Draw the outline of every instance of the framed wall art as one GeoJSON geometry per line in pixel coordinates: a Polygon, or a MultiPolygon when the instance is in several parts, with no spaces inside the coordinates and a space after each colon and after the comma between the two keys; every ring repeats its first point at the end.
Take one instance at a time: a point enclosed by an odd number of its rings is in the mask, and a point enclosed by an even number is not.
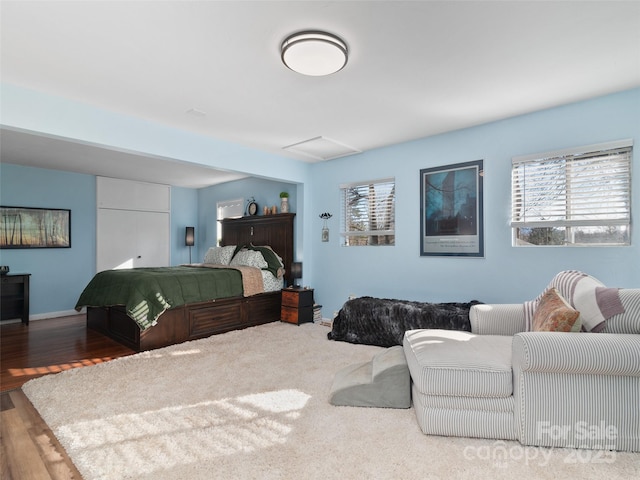
{"type": "Polygon", "coordinates": [[[71,248],[70,234],[71,230],[71,210],[65,209],[33,208],[29,207],[14,207],[0,206],[0,249],[55,248],[71,248]]]}
{"type": "Polygon", "coordinates": [[[421,230],[420,239],[420,256],[443,256],[484,257],[483,222],[483,160],[468,162],[420,170],[420,186],[421,190],[420,221],[421,230]]]}

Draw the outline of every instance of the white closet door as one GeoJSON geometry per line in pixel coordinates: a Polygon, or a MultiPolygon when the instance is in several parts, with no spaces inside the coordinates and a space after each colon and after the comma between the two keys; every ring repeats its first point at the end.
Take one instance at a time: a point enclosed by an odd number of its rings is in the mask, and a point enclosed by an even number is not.
{"type": "Polygon", "coordinates": [[[102,177],[97,177],[97,237],[96,266],[98,271],[139,267],[151,267],[168,266],[170,261],[170,186],[102,177]]]}
{"type": "Polygon", "coordinates": [[[99,209],[97,225],[97,271],[112,269],[169,266],[169,254],[168,250],[170,231],[169,213],[105,209],[99,209]]]}
{"type": "Polygon", "coordinates": [[[98,209],[97,228],[97,263],[96,267],[98,272],[111,269],[134,268],[137,254],[137,216],[138,212],[134,211],[106,209],[98,209]]]}
{"type": "Polygon", "coordinates": [[[170,241],[170,222],[168,213],[154,212],[135,212],[139,214],[136,219],[137,229],[137,246],[138,250],[135,263],[135,267],[156,267],[169,265],[169,252],[167,247],[170,241]]]}

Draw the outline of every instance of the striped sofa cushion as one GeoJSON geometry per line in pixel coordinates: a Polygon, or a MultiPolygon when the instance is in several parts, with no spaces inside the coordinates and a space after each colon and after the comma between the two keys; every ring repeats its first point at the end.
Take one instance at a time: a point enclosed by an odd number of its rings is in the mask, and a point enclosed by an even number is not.
{"type": "Polygon", "coordinates": [[[579,322],[581,323],[583,331],[598,332],[603,330],[608,319],[626,311],[620,299],[618,288],[608,288],[595,278],[582,272],[574,270],[567,270],[557,274],[545,290],[535,299],[531,301],[524,302],[524,309],[527,331],[532,331],[534,314],[536,309],[545,293],[552,288],[557,289],[561,296],[567,300],[573,308],[580,312],[579,322]]]}
{"type": "Polygon", "coordinates": [[[412,384],[412,398],[418,423],[422,431],[428,435],[459,436],[492,439],[517,439],[517,430],[514,424],[514,397],[492,398],[480,398],[425,395],[417,390],[416,385],[412,384]]]}
{"type": "Polygon", "coordinates": [[[418,329],[405,332],[403,346],[412,380],[420,392],[429,395],[467,396],[476,397],[507,397],[512,395],[513,389],[511,361],[511,350],[512,336],[475,335],[468,332],[431,329],[418,329]]]}

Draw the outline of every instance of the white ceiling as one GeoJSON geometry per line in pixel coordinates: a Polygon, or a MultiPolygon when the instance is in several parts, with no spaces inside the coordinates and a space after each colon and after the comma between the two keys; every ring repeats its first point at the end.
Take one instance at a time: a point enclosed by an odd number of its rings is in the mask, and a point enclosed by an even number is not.
{"type": "MultiPolygon", "coordinates": [[[[475,125],[640,86],[640,2],[585,1],[183,1],[1,1],[1,71],[2,81],[306,162],[318,160],[284,147],[322,136],[358,152],[475,125]],[[342,71],[326,77],[306,77],[290,71],[280,63],[280,43],[292,32],[318,28],[341,36],[349,46],[349,62],[342,71]]],[[[133,152],[96,151],[93,145],[70,145],[65,141],[4,130],[2,137],[2,161],[91,173],[143,179],[148,161],[165,162],[167,177],[147,179],[181,186],[201,186],[242,176],[164,159],[141,158],[133,152]],[[86,165],[88,151],[97,161],[86,165]]]]}

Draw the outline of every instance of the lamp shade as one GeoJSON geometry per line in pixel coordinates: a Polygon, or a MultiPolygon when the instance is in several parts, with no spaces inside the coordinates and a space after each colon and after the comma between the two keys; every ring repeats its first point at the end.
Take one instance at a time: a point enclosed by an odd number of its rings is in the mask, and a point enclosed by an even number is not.
{"type": "Polygon", "coordinates": [[[195,242],[195,236],[194,227],[186,227],[185,238],[185,245],[188,246],[194,246],[195,242]]]}
{"type": "Polygon", "coordinates": [[[300,262],[293,262],[291,266],[291,273],[294,280],[297,279],[302,278],[303,272],[302,267],[302,263],[300,262]]]}

